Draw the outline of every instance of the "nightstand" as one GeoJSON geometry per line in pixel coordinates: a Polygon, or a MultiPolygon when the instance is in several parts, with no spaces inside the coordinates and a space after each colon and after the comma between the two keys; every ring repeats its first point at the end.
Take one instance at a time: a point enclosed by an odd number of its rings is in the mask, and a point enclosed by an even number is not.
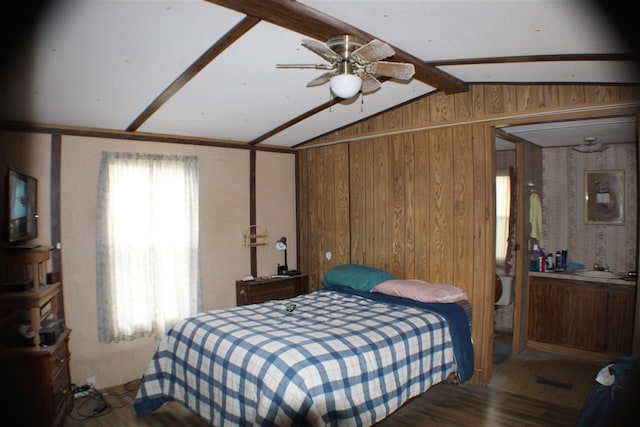
{"type": "Polygon", "coordinates": [[[308,276],[304,274],[294,276],[263,279],[259,279],[248,281],[236,281],[236,301],[238,306],[244,305],[261,303],[266,301],[292,298],[302,294],[308,293],[308,276]]]}

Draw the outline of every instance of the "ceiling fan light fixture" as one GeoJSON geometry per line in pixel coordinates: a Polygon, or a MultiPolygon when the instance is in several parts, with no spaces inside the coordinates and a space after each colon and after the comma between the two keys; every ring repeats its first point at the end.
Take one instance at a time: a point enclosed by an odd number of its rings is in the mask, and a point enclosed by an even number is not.
{"type": "Polygon", "coordinates": [[[339,98],[348,99],[356,95],[360,91],[362,83],[361,79],[357,76],[352,74],[343,74],[332,77],[330,80],[330,87],[333,94],[339,98]]]}
{"type": "Polygon", "coordinates": [[[573,147],[574,150],[582,153],[586,153],[601,152],[606,150],[610,147],[602,143],[597,141],[598,137],[584,137],[585,144],[573,147]]]}
{"type": "Polygon", "coordinates": [[[579,146],[573,147],[574,150],[582,153],[586,153],[601,152],[606,150],[610,147],[608,146],[603,144],[599,142],[598,143],[592,144],[583,144],[579,146]]]}
{"type": "Polygon", "coordinates": [[[354,96],[360,92],[362,86],[362,82],[361,78],[353,73],[351,64],[347,62],[343,62],[340,67],[341,72],[330,79],[330,88],[332,93],[336,96],[343,99],[348,99],[354,96]]]}
{"type": "Polygon", "coordinates": [[[303,39],[302,45],[328,62],[330,64],[276,64],[277,68],[305,68],[329,70],[308,83],[306,87],[314,87],[330,82],[330,92],[337,98],[350,99],[360,92],[364,95],[371,93],[380,88],[381,83],[375,77],[385,77],[402,80],[410,80],[415,73],[415,67],[412,63],[389,62],[381,60],[394,56],[395,52],[391,46],[377,39],[367,42],[355,36],[349,35],[341,35],[330,38],[326,44],[312,39],[303,39]]]}

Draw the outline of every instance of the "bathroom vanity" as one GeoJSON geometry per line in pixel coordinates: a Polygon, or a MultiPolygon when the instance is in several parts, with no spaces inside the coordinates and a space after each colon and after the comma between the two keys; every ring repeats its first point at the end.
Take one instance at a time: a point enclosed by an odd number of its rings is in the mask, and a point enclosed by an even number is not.
{"type": "Polygon", "coordinates": [[[631,349],[635,302],[636,282],[619,279],[611,279],[586,277],[573,274],[529,272],[528,313],[527,335],[529,347],[565,354],[573,354],[601,361],[606,361],[617,355],[630,355],[631,349]]]}

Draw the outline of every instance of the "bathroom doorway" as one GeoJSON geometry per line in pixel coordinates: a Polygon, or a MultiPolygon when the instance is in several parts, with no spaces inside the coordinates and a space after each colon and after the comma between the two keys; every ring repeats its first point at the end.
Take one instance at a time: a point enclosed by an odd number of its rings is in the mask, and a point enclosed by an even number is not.
{"type": "MultiPolygon", "coordinates": [[[[606,239],[608,234],[618,232],[620,227],[609,227],[586,243],[577,245],[574,239],[564,236],[568,231],[557,232],[558,228],[567,221],[583,236],[594,227],[586,227],[582,220],[580,202],[583,169],[624,169],[631,188],[639,184],[636,165],[639,128],[637,115],[610,111],[596,111],[576,117],[564,115],[553,118],[547,117],[534,122],[502,124],[495,127],[496,157],[501,151],[497,140],[505,139],[515,147],[516,176],[518,181],[517,250],[513,287],[514,291],[513,317],[507,316],[513,323],[512,354],[517,355],[527,348],[527,293],[530,225],[528,221],[530,194],[533,190],[538,193],[545,207],[545,216],[548,220],[546,245],[554,249],[567,247],[577,263],[583,261],[588,265],[603,245],[590,245],[591,240],[606,239]],[[598,151],[588,152],[572,149],[587,140],[580,133],[597,134],[600,141],[609,147],[603,154],[598,151]],[[573,210],[564,208],[571,200],[571,206],[578,206],[573,210]],[[544,179],[547,185],[543,187],[543,163],[545,167],[544,179]],[[572,199],[564,194],[573,194],[572,199]],[[564,190],[557,186],[562,183],[564,190]]],[[[608,239],[616,242],[621,241],[634,250],[615,259],[624,259],[626,263],[619,269],[630,269],[638,266],[637,240],[623,239],[608,239]]],[[[495,313],[496,330],[504,330],[504,310],[498,309],[495,313]]],[[[631,221],[627,226],[632,226],[638,218],[637,204],[627,206],[631,221]]],[[[637,301],[636,311],[640,314],[640,301],[637,301]]],[[[496,158],[496,171],[502,167],[496,158]]],[[[627,235],[636,236],[636,231],[629,231],[627,235]]],[[[636,331],[640,322],[636,322],[636,331]]],[[[637,341],[635,349],[640,347],[637,341]]]]}

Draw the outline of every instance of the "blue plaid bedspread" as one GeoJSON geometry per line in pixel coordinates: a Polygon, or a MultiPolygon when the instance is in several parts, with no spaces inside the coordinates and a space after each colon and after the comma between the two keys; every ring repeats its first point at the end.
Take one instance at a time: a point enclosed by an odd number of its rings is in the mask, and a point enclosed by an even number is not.
{"type": "MultiPolygon", "coordinates": [[[[346,425],[369,426],[383,419],[411,398],[420,394],[458,370],[450,326],[445,316],[421,307],[371,299],[366,296],[330,290],[321,290],[295,298],[202,313],[179,323],[167,333],[150,363],[134,403],[138,415],[148,414],[169,401],[181,402],[214,426],[249,425],[305,426],[346,425]],[[295,304],[293,311],[286,311],[290,304],[295,304]]],[[[474,362],[467,323],[463,321],[462,331],[474,362]]]]}

